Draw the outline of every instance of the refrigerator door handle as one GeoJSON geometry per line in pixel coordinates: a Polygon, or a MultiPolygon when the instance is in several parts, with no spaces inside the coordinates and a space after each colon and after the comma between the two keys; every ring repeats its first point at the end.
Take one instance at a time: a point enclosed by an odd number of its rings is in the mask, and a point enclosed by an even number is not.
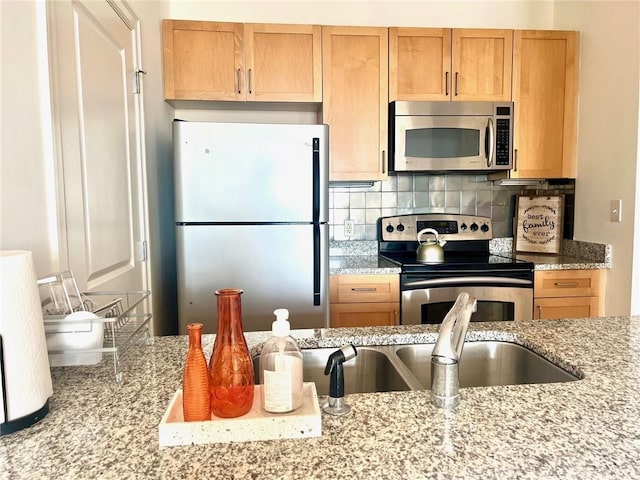
{"type": "Polygon", "coordinates": [[[313,204],[312,219],[314,224],[318,224],[320,217],[320,200],[321,196],[320,187],[320,139],[315,136],[312,140],[312,144],[313,180],[313,204]]]}
{"type": "Polygon", "coordinates": [[[314,222],[313,229],[313,305],[317,306],[321,305],[321,254],[322,256],[321,247],[321,242],[320,225],[314,222]]]}

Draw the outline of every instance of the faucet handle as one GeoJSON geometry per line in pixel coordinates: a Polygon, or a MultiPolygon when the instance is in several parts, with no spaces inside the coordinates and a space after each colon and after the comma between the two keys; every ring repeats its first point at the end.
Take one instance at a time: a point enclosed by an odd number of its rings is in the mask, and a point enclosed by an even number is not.
{"type": "Polygon", "coordinates": [[[476,311],[477,299],[471,296],[466,292],[461,292],[458,296],[454,304],[445,317],[441,325],[438,339],[431,355],[452,360],[453,361],[458,361],[461,354],[468,325],[472,313],[476,311]]]}

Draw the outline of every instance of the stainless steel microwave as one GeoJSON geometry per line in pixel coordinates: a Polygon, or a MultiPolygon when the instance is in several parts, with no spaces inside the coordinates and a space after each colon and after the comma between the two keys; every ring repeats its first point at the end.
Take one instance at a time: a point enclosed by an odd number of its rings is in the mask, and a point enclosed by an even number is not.
{"type": "Polygon", "coordinates": [[[487,172],[512,169],[513,159],[513,112],[514,107],[512,102],[437,102],[415,101],[395,101],[390,104],[390,116],[389,141],[391,153],[389,171],[394,172],[436,172],[459,171],[487,172]]]}

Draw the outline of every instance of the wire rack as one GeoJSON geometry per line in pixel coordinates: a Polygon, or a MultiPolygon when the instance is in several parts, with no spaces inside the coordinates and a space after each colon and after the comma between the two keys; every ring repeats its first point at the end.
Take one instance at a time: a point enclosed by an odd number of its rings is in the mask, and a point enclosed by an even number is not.
{"type": "MultiPolygon", "coordinates": [[[[113,357],[114,372],[116,381],[121,382],[123,377],[122,364],[130,353],[133,346],[142,344],[153,345],[153,339],[150,328],[151,313],[142,312],[143,302],[151,293],[147,291],[119,291],[85,292],[81,293],[85,310],[90,311],[98,316],[97,321],[103,323],[103,332],[102,347],[92,348],[72,348],[61,350],[50,350],[49,354],[70,353],[111,353],[113,357]]],[[[75,322],[69,320],[64,316],[44,315],[45,331],[58,331],[73,328],[74,323],[86,323],[86,319],[75,322]]]]}

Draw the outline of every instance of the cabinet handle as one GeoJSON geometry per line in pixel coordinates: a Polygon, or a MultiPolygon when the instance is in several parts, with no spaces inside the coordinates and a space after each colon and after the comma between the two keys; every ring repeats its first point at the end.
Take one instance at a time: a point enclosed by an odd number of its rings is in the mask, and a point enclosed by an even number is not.
{"type": "Polygon", "coordinates": [[[384,149],[382,152],[382,174],[386,174],[386,152],[384,149]]]}
{"type": "Polygon", "coordinates": [[[541,320],[542,318],[542,306],[540,305],[538,305],[538,319],[541,320]]]}
{"type": "Polygon", "coordinates": [[[375,287],[352,287],[351,290],[355,292],[373,292],[377,291],[377,288],[375,287]]]}
{"type": "Polygon", "coordinates": [[[395,309],[393,313],[394,315],[394,324],[397,325],[399,324],[398,319],[398,311],[396,310],[395,309]]]}
{"type": "Polygon", "coordinates": [[[514,169],[513,167],[514,172],[517,172],[518,170],[518,149],[514,149],[514,169]]]}
{"type": "Polygon", "coordinates": [[[459,94],[459,84],[458,80],[459,78],[459,74],[457,71],[455,74],[455,96],[458,96],[459,94]]]}
{"type": "Polygon", "coordinates": [[[241,88],[240,84],[241,80],[241,70],[239,69],[237,69],[237,93],[240,94],[241,92],[241,88]]]}
{"type": "Polygon", "coordinates": [[[554,282],[554,286],[561,287],[577,287],[580,285],[579,282],[575,281],[557,281],[559,282],[554,282]]]}
{"type": "Polygon", "coordinates": [[[445,72],[445,96],[449,96],[449,71],[445,72]]]}
{"type": "Polygon", "coordinates": [[[249,69],[248,74],[248,90],[249,94],[252,94],[252,69],[249,69]]]}

